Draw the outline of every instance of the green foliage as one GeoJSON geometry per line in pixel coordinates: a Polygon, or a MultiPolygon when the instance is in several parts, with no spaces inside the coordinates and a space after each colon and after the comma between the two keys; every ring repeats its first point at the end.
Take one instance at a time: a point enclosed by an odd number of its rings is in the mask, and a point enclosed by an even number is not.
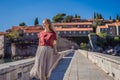
{"type": "Polygon", "coordinates": [[[120,17],[118,13],[116,16],[116,20],[120,21],[120,17]]]}
{"type": "Polygon", "coordinates": [[[75,14],[75,18],[77,18],[77,14],[75,14]]]}
{"type": "Polygon", "coordinates": [[[86,50],[88,49],[88,47],[86,43],[80,43],[80,48],[86,50]]]}
{"type": "Polygon", "coordinates": [[[114,41],[119,42],[120,41],[120,37],[114,37],[114,41]]]}
{"type": "Polygon", "coordinates": [[[108,34],[101,32],[97,34],[99,37],[106,39],[106,38],[108,35],[108,34]]]}
{"type": "Polygon", "coordinates": [[[98,19],[97,19],[93,22],[92,26],[93,24],[93,32],[96,33],[96,29],[98,25],[98,19]]]}
{"type": "Polygon", "coordinates": [[[71,22],[73,17],[74,16],[69,16],[71,15],[67,16],[66,16],[63,21],[64,22],[71,22]]]}
{"type": "Polygon", "coordinates": [[[117,14],[116,16],[116,20],[118,20],[119,19],[119,15],[117,14]]]}
{"type": "Polygon", "coordinates": [[[52,22],[62,22],[62,21],[66,15],[65,13],[62,13],[58,14],[52,18],[52,22]]]}
{"type": "Polygon", "coordinates": [[[35,27],[37,25],[39,25],[39,22],[37,17],[34,22],[35,27]]]}
{"type": "Polygon", "coordinates": [[[26,26],[26,23],[24,22],[22,22],[18,25],[21,26],[26,26]]]}
{"type": "Polygon", "coordinates": [[[80,37],[74,37],[69,39],[74,42],[75,42],[79,45],[81,45],[79,44],[83,42],[84,43],[88,43],[89,41],[88,36],[78,36],[80,37]]]}
{"type": "Polygon", "coordinates": [[[75,13],[75,18],[80,18],[80,16],[76,14],[75,13]]]}
{"type": "Polygon", "coordinates": [[[5,35],[8,37],[6,38],[13,39],[19,38],[19,34],[18,31],[15,30],[11,32],[5,35]]]}
{"type": "Polygon", "coordinates": [[[94,11],[94,19],[97,19],[95,18],[99,19],[103,19],[103,18],[102,14],[98,13],[95,13],[94,11]]]}
{"type": "Polygon", "coordinates": [[[111,20],[112,19],[110,15],[109,20],[111,20]]]}
{"type": "Polygon", "coordinates": [[[76,16],[69,15],[65,16],[67,15],[65,13],[62,13],[58,14],[52,18],[52,22],[71,22],[72,20],[72,18],[80,18],[80,16],[76,14],[74,15],[76,16]]]}

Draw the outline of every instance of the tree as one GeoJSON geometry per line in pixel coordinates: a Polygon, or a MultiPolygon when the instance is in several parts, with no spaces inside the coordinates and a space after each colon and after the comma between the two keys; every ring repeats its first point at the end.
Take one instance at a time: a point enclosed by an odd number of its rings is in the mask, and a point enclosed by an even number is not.
{"type": "Polygon", "coordinates": [[[80,16],[76,14],[75,13],[75,18],[80,18],[80,16]]]}
{"type": "Polygon", "coordinates": [[[103,32],[101,32],[97,34],[99,37],[106,39],[106,37],[109,35],[103,32]]]}
{"type": "Polygon", "coordinates": [[[76,19],[78,17],[76,13],[75,16],[76,19]]]}
{"type": "Polygon", "coordinates": [[[96,19],[96,13],[94,11],[94,19],[96,19]]]}
{"type": "Polygon", "coordinates": [[[94,19],[97,19],[95,18],[99,19],[103,19],[103,18],[102,14],[98,13],[95,13],[94,11],[94,19]]]}
{"type": "Polygon", "coordinates": [[[67,16],[66,16],[63,21],[64,22],[71,22],[73,18],[73,16],[69,16],[71,15],[67,16]]]}
{"type": "Polygon", "coordinates": [[[81,44],[80,42],[80,48],[85,50],[89,49],[88,48],[87,44],[82,42],[81,44]]]}
{"type": "Polygon", "coordinates": [[[103,19],[103,18],[102,14],[99,14],[99,19],[103,19]]]}
{"type": "Polygon", "coordinates": [[[52,22],[62,22],[62,21],[66,15],[65,13],[62,13],[58,14],[52,18],[52,22]]]}
{"type": "Polygon", "coordinates": [[[80,16],[77,16],[77,18],[80,18],[80,16]]]}
{"type": "Polygon", "coordinates": [[[26,26],[25,22],[22,22],[18,25],[21,26],[26,26]]]}
{"type": "Polygon", "coordinates": [[[11,32],[7,34],[6,33],[7,38],[11,39],[15,39],[19,38],[19,32],[15,30],[11,32]]]}
{"type": "Polygon", "coordinates": [[[116,20],[119,20],[119,15],[117,13],[116,18],[116,20]]]}
{"type": "Polygon", "coordinates": [[[96,18],[93,22],[92,26],[93,24],[93,32],[96,33],[96,29],[99,23],[98,20],[98,18],[96,18]]]}
{"type": "Polygon", "coordinates": [[[36,25],[34,26],[39,25],[39,23],[38,18],[35,18],[34,25],[36,25]]]}
{"type": "Polygon", "coordinates": [[[112,19],[110,15],[109,20],[111,20],[112,19]]]}

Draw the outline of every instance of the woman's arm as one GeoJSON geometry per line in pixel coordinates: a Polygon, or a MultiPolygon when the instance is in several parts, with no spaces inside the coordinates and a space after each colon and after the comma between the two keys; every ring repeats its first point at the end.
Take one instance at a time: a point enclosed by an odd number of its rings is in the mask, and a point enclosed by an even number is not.
{"type": "Polygon", "coordinates": [[[57,41],[55,39],[53,43],[54,54],[57,55],[58,54],[57,47],[57,41]]]}

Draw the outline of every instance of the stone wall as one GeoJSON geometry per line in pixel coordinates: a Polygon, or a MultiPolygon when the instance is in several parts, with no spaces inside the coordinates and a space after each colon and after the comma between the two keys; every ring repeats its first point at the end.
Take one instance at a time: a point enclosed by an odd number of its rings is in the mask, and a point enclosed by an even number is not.
{"type": "Polygon", "coordinates": [[[4,56],[4,35],[0,35],[0,58],[3,58],[4,56]]]}
{"type": "MultiPolygon", "coordinates": [[[[29,58],[31,59],[26,59],[18,61],[8,63],[0,64],[0,80],[30,80],[29,73],[34,63],[34,58],[29,58]]],[[[61,58],[67,55],[72,51],[74,50],[65,50],[67,51],[58,52],[61,54],[57,60],[56,61],[53,68],[55,68],[61,58]]]]}
{"type": "Polygon", "coordinates": [[[83,50],[77,50],[87,58],[92,61],[92,62],[98,66],[103,70],[109,75],[113,77],[114,79],[115,80],[120,80],[120,57],[116,56],[108,55],[100,53],[87,51],[83,50]]]}

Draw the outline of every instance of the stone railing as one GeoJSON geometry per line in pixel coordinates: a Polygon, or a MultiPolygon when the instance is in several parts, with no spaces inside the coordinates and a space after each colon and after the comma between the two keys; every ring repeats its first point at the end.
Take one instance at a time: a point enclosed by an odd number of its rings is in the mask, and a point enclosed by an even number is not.
{"type": "Polygon", "coordinates": [[[120,80],[120,57],[119,56],[115,56],[103,54],[101,53],[93,52],[82,50],[78,50],[78,51],[90,60],[95,64],[101,68],[103,70],[109,75],[113,77],[114,79],[115,80],[120,80]]]}
{"type": "MultiPolygon", "coordinates": [[[[26,59],[18,61],[8,63],[0,64],[0,80],[30,80],[29,73],[34,63],[34,59],[36,58],[29,58],[31,59],[26,59]]],[[[67,55],[72,51],[74,50],[67,50],[65,51],[59,52],[60,54],[59,58],[57,59],[55,64],[54,67],[55,68],[61,58],[67,55]]]]}

